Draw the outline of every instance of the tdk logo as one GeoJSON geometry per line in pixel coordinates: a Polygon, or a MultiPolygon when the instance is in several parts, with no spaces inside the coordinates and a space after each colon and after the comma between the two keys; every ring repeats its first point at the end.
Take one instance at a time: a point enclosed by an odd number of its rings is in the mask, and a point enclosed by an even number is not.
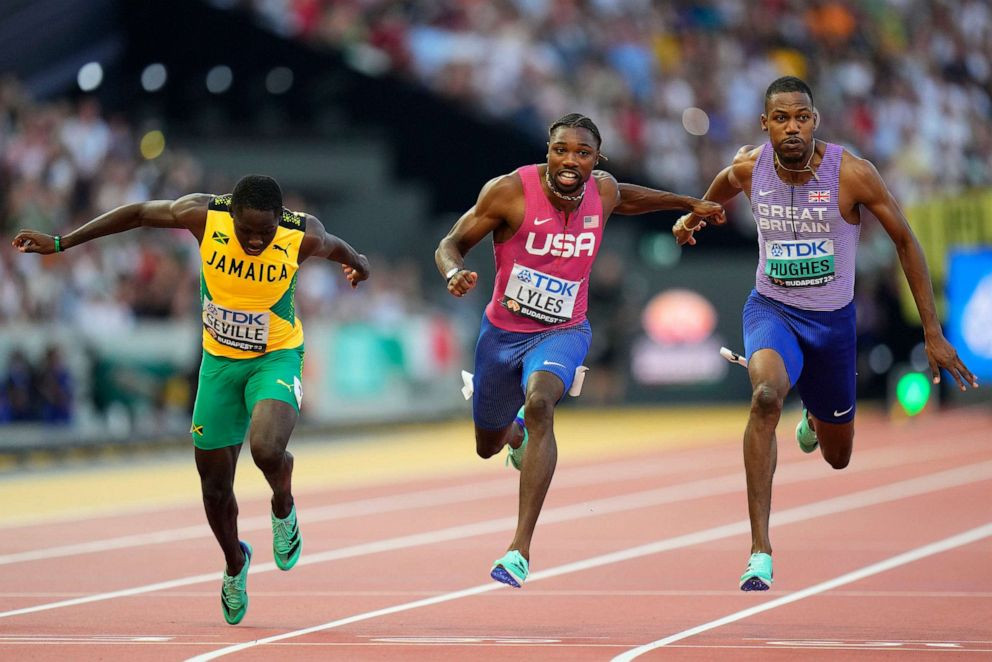
{"type": "Polygon", "coordinates": [[[772,257],[799,258],[806,258],[833,254],[829,245],[831,240],[827,239],[822,241],[796,242],[783,243],[775,242],[771,244],[770,250],[772,257]]]}
{"type": "Polygon", "coordinates": [[[569,257],[586,255],[593,256],[595,251],[596,237],[593,232],[585,232],[575,235],[564,233],[544,235],[542,247],[535,247],[536,233],[530,232],[527,238],[525,249],[530,254],[539,256],[549,254],[559,257],[569,257]]]}
{"type": "Polygon", "coordinates": [[[261,325],[265,323],[265,318],[266,313],[248,313],[220,308],[216,308],[210,311],[213,315],[223,321],[235,324],[244,325],[244,324],[261,325]]]}
{"type": "Polygon", "coordinates": [[[545,292],[571,298],[575,296],[575,290],[580,283],[560,280],[541,273],[534,273],[532,281],[535,288],[545,292]]]}

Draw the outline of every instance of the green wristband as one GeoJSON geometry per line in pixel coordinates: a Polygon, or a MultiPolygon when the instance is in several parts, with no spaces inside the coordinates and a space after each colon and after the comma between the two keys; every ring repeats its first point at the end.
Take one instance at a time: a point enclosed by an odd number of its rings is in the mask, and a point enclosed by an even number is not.
{"type": "Polygon", "coordinates": [[[55,252],[58,253],[62,251],[61,244],[61,236],[59,235],[55,235],[54,240],[55,252]]]}

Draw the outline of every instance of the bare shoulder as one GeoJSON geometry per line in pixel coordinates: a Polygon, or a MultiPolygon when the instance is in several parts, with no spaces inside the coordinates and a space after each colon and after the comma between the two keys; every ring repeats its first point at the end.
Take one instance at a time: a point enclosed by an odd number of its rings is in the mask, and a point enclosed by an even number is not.
{"type": "Polygon", "coordinates": [[[207,193],[191,193],[176,199],[172,204],[173,208],[177,214],[185,212],[193,212],[201,210],[205,213],[215,196],[207,193]]]}
{"type": "Polygon", "coordinates": [[[524,195],[522,182],[520,177],[515,171],[495,177],[488,181],[481,189],[476,206],[477,210],[494,210],[507,208],[522,200],[524,195]]]}
{"type": "Polygon", "coordinates": [[[874,198],[880,192],[886,188],[880,174],[872,162],[866,159],[858,157],[845,149],[842,154],[840,170],[840,179],[844,189],[854,193],[854,199],[859,202],[874,198]]]}
{"type": "Polygon", "coordinates": [[[743,145],[738,150],[733,159],[731,164],[734,169],[735,173],[745,173],[750,176],[764,146],[743,145]]]}
{"type": "Polygon", "coordinates": [[[615,195],[619,185],[615,177],[609,172],[601,170],[593,170],[591,176],[595,181],[601,196],[611,195],[615,195]]]}

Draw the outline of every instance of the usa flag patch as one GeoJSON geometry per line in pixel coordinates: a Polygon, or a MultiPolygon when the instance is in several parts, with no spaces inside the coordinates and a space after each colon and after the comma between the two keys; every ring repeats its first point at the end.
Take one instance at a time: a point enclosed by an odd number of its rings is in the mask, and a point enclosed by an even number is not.
{"type": "Polygon", "coordinates": [[[598,215],[593,215],[589,216],[583,216],[583,229],[587,229],[598,228],[600,224],[598,215]]]}
{"type": "Polygon", "coordinates": [[[819,190],[815,191],[809,191],[808,196],[808,202],[812,203],[815,202],[830,202],[830,190],[819,190]]]}

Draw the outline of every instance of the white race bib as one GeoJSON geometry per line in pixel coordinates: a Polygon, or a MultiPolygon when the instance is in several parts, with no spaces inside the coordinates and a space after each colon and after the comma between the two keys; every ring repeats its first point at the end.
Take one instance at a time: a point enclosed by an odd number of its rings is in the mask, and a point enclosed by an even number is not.
{"type": "Polygon", "coordinates": [[[242,311],[224,307],[204,298],[202,314],[203,325],[209,335],[221,344],[238,350],[261,353],[266,351],[270,325],[270,312],[242,311]]]}
{"type": "Polygon", "coordinates": [[[500,302],[510,313],[530,318],[547,325],[559,324],[571,320],[581,281],[571,281],[559,278],[516,263],[512,270],[505,290],[500,302]]]}

